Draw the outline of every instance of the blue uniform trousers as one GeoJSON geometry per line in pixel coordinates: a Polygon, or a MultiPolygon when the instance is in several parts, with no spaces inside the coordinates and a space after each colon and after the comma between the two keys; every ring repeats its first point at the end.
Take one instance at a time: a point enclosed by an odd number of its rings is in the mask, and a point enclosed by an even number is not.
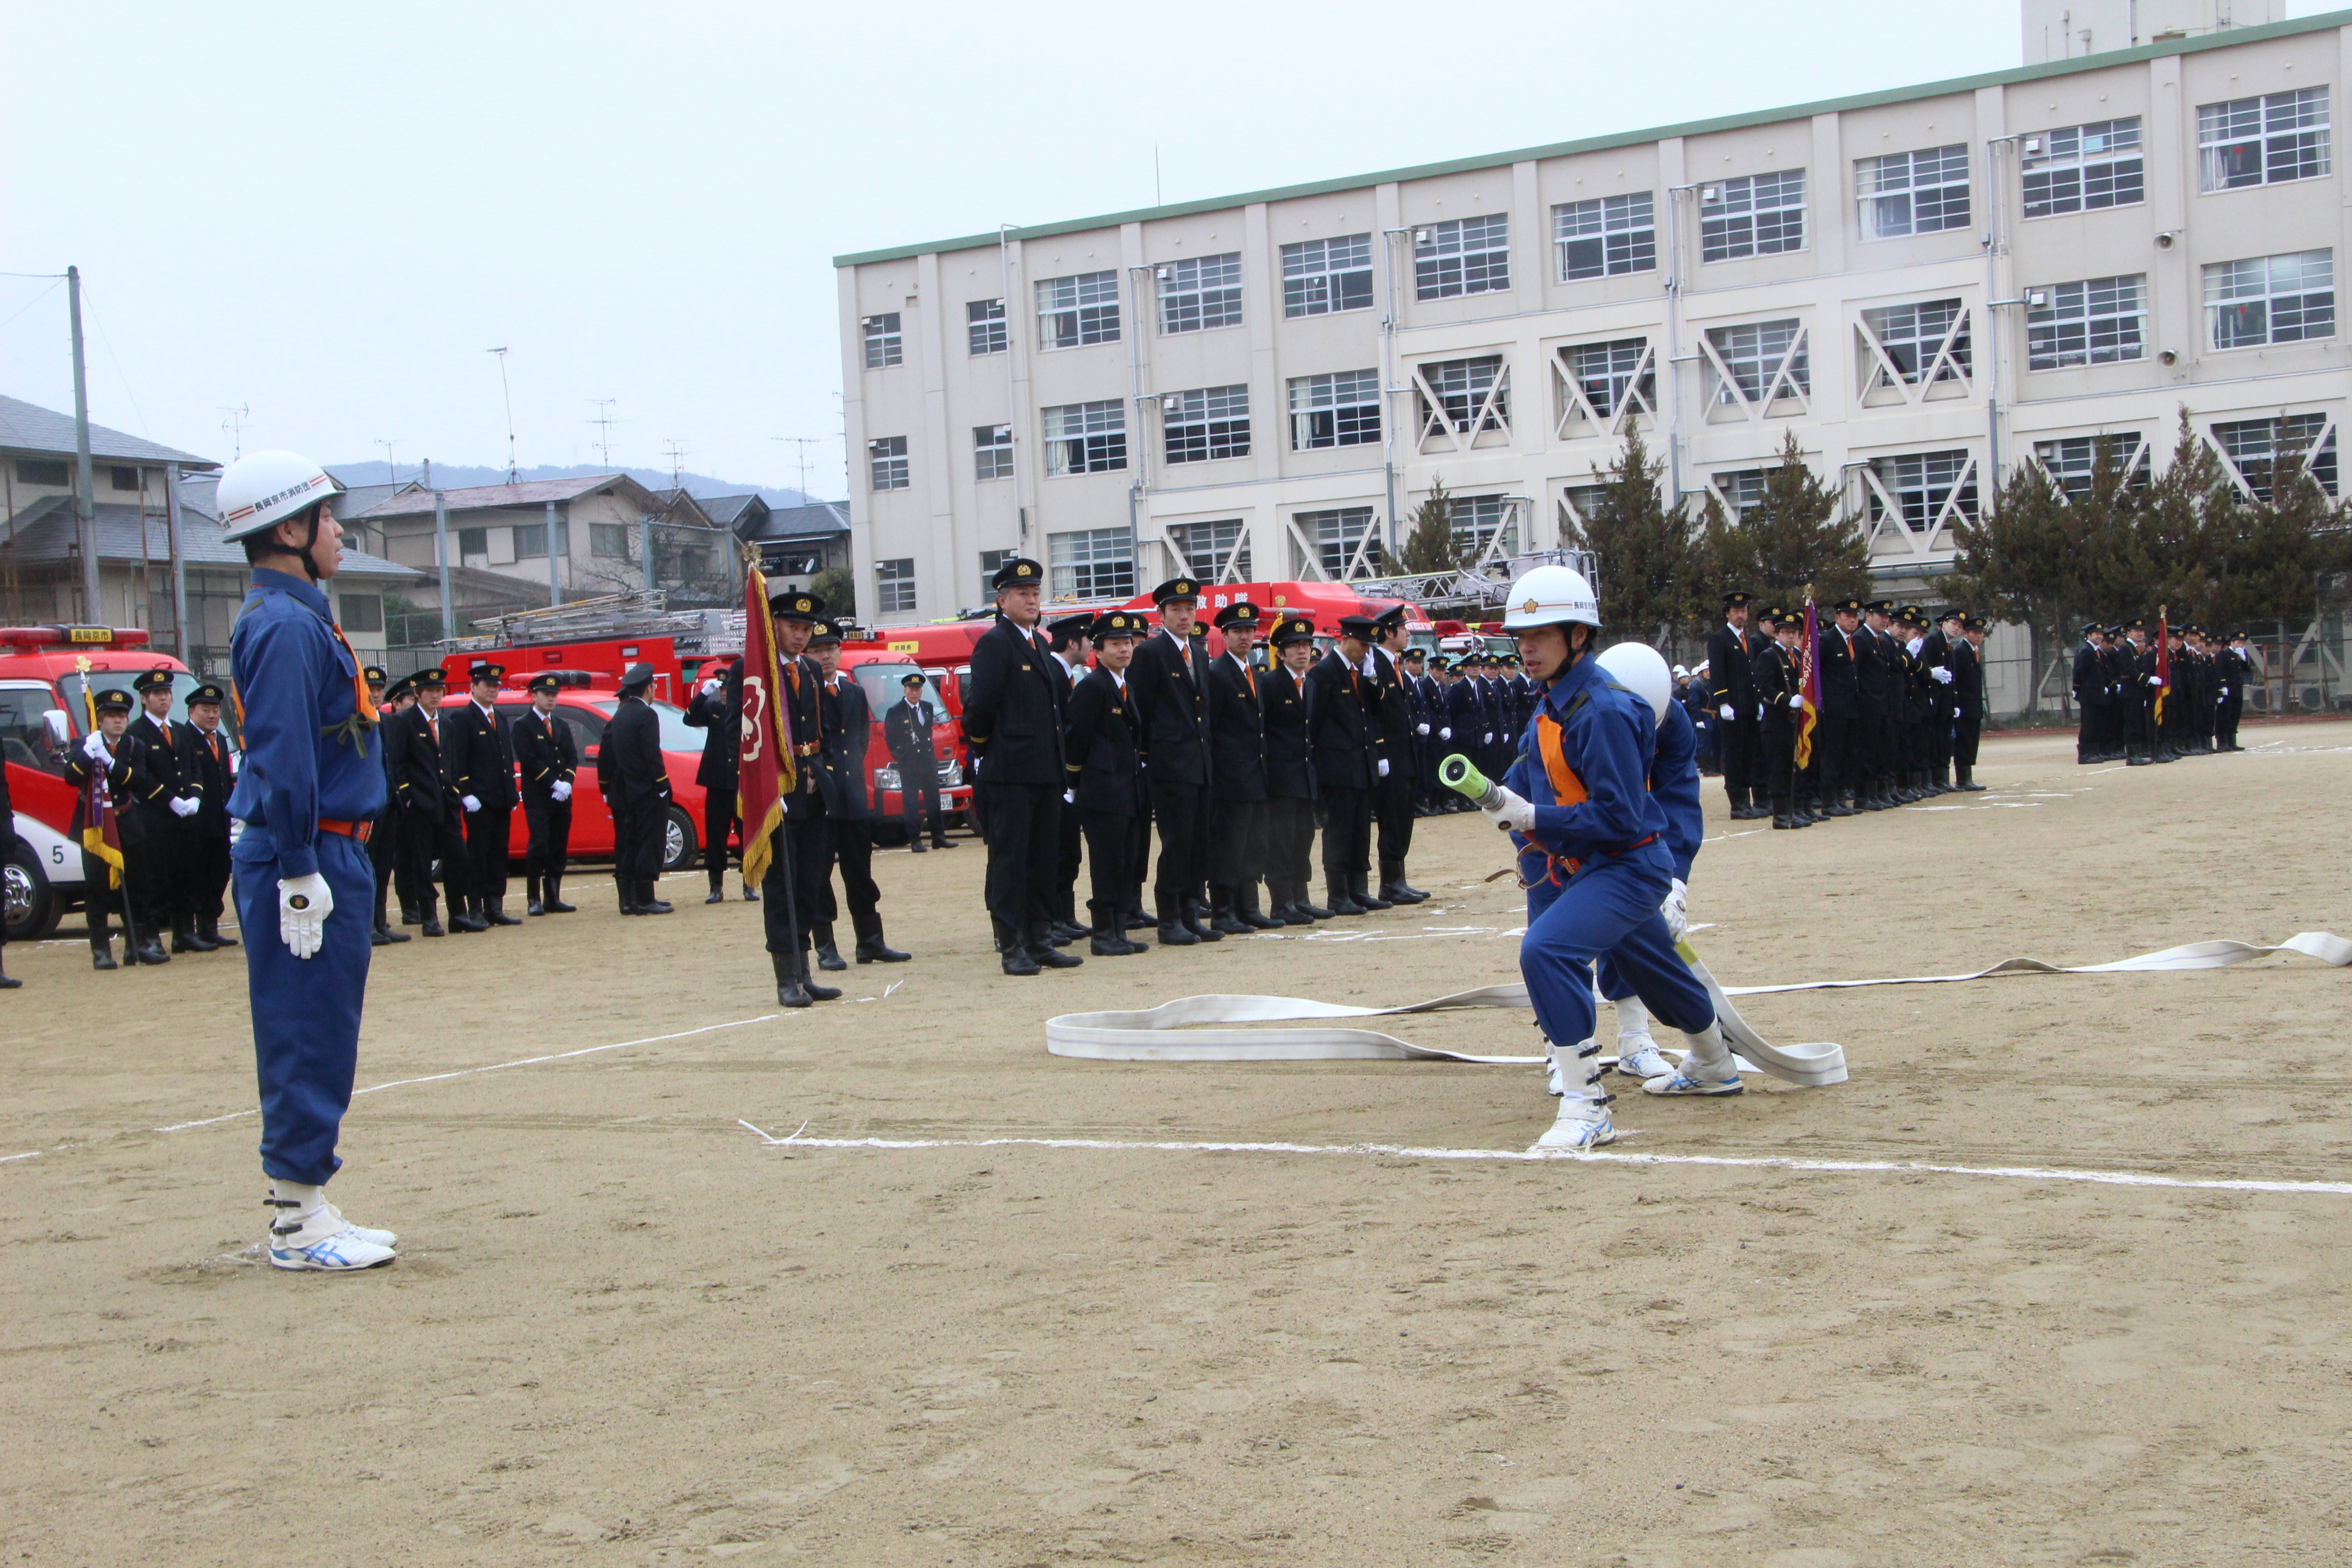
{"type": "Polygon", "coordinates": [[[1635,994],[1667,1026],[1696,1034],[1715,1020],[1706,990],[1675,952],[1659,907],[1672,882],[1672,862],[1663,846],[1653,844],[1615,858],[1602,857],[1587,865],[1561,889],[1542,882],[1528,892],[1528,929],[1523,941],[1519,963],[1539,1026],[1553,1046],[1571,1051],[1593,1035],[1595,1013],[1592,963],[1602,958],[1609,981],[1626,983],[1622,994],[1635,994]]]}
{"type": "Polygon", "coordinates": [[[265,1173],[272,1178],[320,1186],[341,1164],[335,1152],[341,1122],[352,1093],[364,991],[370,962],[374,886],[366,847],[345,836],[321,832],[317,838],[318,864],[334,899],[318,953],[307,960],[295,958],[280,937],[277,850],[265,830],[248,827],[235,849],[235,897],[247,965],[263,1129],[260,1151],[265,1173]]]}

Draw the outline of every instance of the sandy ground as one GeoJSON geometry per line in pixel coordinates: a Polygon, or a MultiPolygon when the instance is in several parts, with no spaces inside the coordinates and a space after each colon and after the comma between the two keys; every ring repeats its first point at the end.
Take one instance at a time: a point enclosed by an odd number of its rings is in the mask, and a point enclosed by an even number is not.
{"type": "MultiPolygon", "coordinates": [[[[982,851],[878,858],[891,934],[918,962],[850,972],[849,1002],[776,1016],[751,905],[702,906],[698,879],[670,879],[676,916],[621,924],[607,883],[579,878],[580,915],[379,953],[361,1064],[358,1100],[335,1194],[355,1217],[404,1234],[400,1263],[360,1278],[287,1277],[263,1267],[242,963],[236,953],[95,976],[77,942],[8,952],[27,986],[0,1000],[0,1558],[26,1564],[646,1564],[717,1558],[868,1564],[1547,1563],[1670,1565],[2250,1563],[2336,1560],[2349,1518],[2352,1195],[2103,1185],[1996,1176],[1397,1156],[1348,1144],[1523,1151],[1549,1120],[1533,1069],[1387,1063],[1169,1067],[1059,1061],[1043,1051],[1045,1016],[1230,990],[1398,1004],[1515,974],[1517,910],[1489,831],[1460,816],[1423,825],[1413,876],[1442,897],[1417,910],[1015,981],[995,973],[978,903],[982,851]],[[1298,1154],[1032,1147],[779,1150],[738,1123],[783,1135],[1299,1142],[1336,1152],[1298,1154]],[[642,1044],[494,1071],[467,1069],[632,1040],[642,1044]]],[[[2352,725],[2250,729],[2255,752],[2139,770],[2077,768],[2062,739],[1994,742],[1980,773],[1995,792],[1792,833],[1745,832],[1707,844],[1694,881],[1700,944],[1727,984],[1971,970],[2011,954],[2093,963],[2189,940],[2352,930],[2345,869],[2352,725]]],[[[2291,957],[2213,973],[2047,978],[1757,998],[1747,1010],[1769,1037],[1844,1042],[1850,1085],[1700,1102],[1621,1101],[1622,1152],[2075,1167],[2206,1179],[2352,1180],[2345,973],[2291,957]]],[[[1415,1038],[1506,1052],[1538,1048],[1523,1016],[1481,1013],[1409,1022],[1415,1038]]]]}

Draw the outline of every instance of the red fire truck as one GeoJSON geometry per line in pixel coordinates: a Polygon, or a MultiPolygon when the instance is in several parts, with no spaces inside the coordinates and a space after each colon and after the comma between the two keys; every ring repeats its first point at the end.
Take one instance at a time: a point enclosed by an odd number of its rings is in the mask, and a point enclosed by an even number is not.
{"type": "MultiPolygon", "coordinates": [[[[54,930],[64,912],[80,906],[84,891],[80,847],[68,837],[78,793],[64,779],[64,758],[89,731],[88,692],[110,684],[128,688],[135,674],[160,668],[173,671],[175,718],[185,719],[185,694],[202,682],[176,659],[152,649],[147,630],[91,626],[49,625],[0,628],[0,735],[17,841],[0,870],[8,937],[13,941],[39,940],[54,930]]],[[[233,704],[223,717],[233,746],[236,744],[233,704]]]]}

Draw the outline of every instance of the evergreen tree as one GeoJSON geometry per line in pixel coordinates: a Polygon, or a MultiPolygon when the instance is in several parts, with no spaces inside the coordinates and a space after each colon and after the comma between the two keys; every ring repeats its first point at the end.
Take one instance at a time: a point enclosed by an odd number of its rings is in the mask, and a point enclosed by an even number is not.
{"type": "Polygon", "coordinates": [[[1612,641],[1638,637],[1664,649],[1680,630],[1695,624],[1700,614],[1700,549],[1686,521],[1665,508],[1660,489],[1664,460],[1653,458],[1636,430],[1617,460],[1607,470],[1592,469],[1602,493],[1583,524],[1571,526],[1564,542],[1596,554],[1598,579],[1594,584],[1612,641]]]}
{"type": "Polygon", "coordinates": [[[1411,529],[1401,551],[1401,565],[1406,573],[1436,573],[1457,569],[1466,564],[1470,556],[1454,540],[1452,520],[1453,500],[1438,477],[1433,475],[1429,496],[1413,510],[1411,529]]]}
{"type": "Polygon", "coordinates": [[[1870,587],[1868,540],[1858,520],[1843,512],[1840,493],[1811,472],[1791,429],[1774,466],[1766,468],[1763,495],[1742,517],[1731,518],[1711,500],[1703,525],[1713,576],[1766,597],[1801,605],[1808,589],[1819,603],[1867,595],[1870,587]]]}

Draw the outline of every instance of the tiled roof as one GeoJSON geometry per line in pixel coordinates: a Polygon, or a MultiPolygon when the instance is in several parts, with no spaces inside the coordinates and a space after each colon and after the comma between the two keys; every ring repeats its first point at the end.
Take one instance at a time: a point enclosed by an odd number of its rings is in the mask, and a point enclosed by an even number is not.
{"type": "Polygon", "coordinates": [[[816,502],[803,506],[772,510],[751,531],[741,534],[747,542],[806,538],[844,533],[850,531],[849,512],[846,502],[816,502]]]}
{"type": "MultiPolygon", "coordinates": [[[[16,514],[14,532],[19,563],[27,566],[61,563],[70,559],[73,531],[71,499],[49,495],[16,514]]],[[[247,567],[242,546],[225,541],[220,523],[191,507],[182,508],[182,559],[191,568],[228,567],[242,572],[247,567]]],[[[134,562],[142,559],[140,511],[136,507],[100,503],[94,508],[99,557],[103,562],[134,562]]],[[[402,581],[419,580],[423,574],[346,546],[340,575],[402,581]]],[[[162,565],[170,560],[169,525],[161,510],[150,509],[145,522],[145,559],[162,565]]]]}
{"type": "MultiPolygon", "coordinates": [[[[74,458],[78,451],[74,419],[69,413],[61,413],[12,398],[0,395],[0,450],[74,458]]],[[[89,428],[93,459],[178,464],[208,469],[221,467],[219,463],[92,423],[89,428]]]]}
{"type": "MultiPolygon", "coordinates": [[[[608,474],[446,490],[441,492],[450,511],[511,507],[544,506],[548,502],[568,501],[614,487],[624,487],[650,500],[652,494],[625,474],[608,474]]],[[[411,488],[352,516],[370,521],[433,513],[434,491],[411,488]]]]}

